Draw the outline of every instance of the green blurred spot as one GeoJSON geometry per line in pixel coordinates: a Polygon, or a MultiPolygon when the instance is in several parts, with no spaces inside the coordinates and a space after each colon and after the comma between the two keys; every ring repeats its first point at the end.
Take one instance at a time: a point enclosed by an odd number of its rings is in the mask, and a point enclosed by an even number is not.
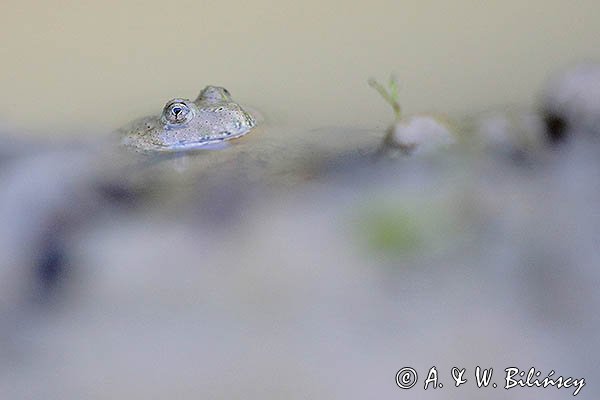
{"type": "Polygon", "coordinates": [[[398,210],[377,210],[368,212],[363,218],[361,224],[361,228],[362,234],[366,235],[367,242],[370,249],[377,252],[385,252],[398,254],[415,252],[423,247],[423,240],[418,223],[412,214],[398,210]]]}

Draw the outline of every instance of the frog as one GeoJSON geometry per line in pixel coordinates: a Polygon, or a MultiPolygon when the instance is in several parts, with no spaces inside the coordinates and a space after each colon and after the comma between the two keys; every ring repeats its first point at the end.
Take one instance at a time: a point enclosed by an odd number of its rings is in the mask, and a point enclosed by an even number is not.
{"type": "Polygon", "coordinates": [[[128,148],[143,152],[177,152],[200,149],[208,145],[221,143],[242,137],[250,132],[257,124],[256,118],[233,99],[229,91],[223,87],[210,85],[201,90],[195,101],[183,98],[175,98],[168,101],[163,108],[161,115],[144,117],[119,130],[123,145],[128,148]]]}

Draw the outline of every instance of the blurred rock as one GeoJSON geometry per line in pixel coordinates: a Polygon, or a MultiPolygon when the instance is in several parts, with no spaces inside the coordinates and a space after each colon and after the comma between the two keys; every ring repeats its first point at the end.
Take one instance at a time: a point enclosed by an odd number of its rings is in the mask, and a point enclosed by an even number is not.
{"type": "Polygon", "coordinates": [[[516,164],[528,164],[540,156],[546,148],[545,129],[543,117],[537,113],[518,107],[507,107],[481,113],[473,118],[474,141],[488,154],[499,156],[516,164]]]}
{"type": "Polygon", "coordinates": [[[542,96],[542,109],[545,120],[548,138],[551,143],[559,143],[565,141],[574,132],[586,132],[596,135],[600,135],[600,64],[583,64],[570,69],[551,80],[545,89],[542,96]]]}
{"type": "Polygon", "coordinates": [[[439,119],[429,115],[415,115],[401,120],[389,128],[384,144],[389,149],[396,149],[406,154],[427,154],[446,147],[455,142],[455,138],[449,127],[439,119]]]}

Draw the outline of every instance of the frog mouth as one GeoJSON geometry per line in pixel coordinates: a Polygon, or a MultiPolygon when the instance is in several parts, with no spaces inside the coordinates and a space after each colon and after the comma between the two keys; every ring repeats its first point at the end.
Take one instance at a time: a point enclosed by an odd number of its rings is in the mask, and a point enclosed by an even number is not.
{"type": "Polygon", "coordinates": [[[161,141],[154,141],[153,144],[158,151],[163,151],[170,152],[193,150],[211,147],[211,145],[217,145],[226,143],[234,139],[240,138],[250,132],[250,129],[239,133],[227,132],[223,132],[216,134],[206,135],[194,140],[183,140],[172,143],[165,143],[161,141]]]}

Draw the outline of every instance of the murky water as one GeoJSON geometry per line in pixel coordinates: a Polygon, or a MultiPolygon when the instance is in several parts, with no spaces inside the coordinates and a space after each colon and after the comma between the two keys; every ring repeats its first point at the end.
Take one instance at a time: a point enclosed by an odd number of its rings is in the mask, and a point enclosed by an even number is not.
{"type": "Polygon", "coordinates": [[[580,398],[599,398],[597,381],[600,318],[594,312],[600,304],[598,261],[600,180],[598,129],[600,118],[600,68],[578,69],[546,96],[553,106],[543,115],[519,106],[458,120],[427,116],[401,121],[383,138],[394,114],[365,80],[395,71],[402,82],[402,106],[409,112],[425,110],[470,114],[502,103],[532,104],[546,76],[569,62],[598,57],[599,2],[500,1],[492,5],[474,1],[394,3],[377,0],[361,5],[340,2],[259,2],[251,4],[216,2],[11,3],[0,12],[0,128],[13,127],[5,133],[78,134],[83,138],[46,140],[3,136],[0,152],[0,399],[127,399],[131,398],[316,399],[392,398],[481,399],[566,399],[575,389],[502,388],[504,368],[511,366],[586,380],[580,398]],[[143,155],[115,147],[119,141],[105,134],[140,116],[159,113],[168,98],[195,98],[207,83],[227,86],[236,100],[260,110],[265,120],[241,139],[185,153],[143,155]],[[420,381],[410,392],[399,389],[393,374],[407,365],[418,369],[420,381]],[[474,367],[494,368],[498,390],[476,388],[474,367]],[[428,148],[410,140],[434,140],[438,131],[453,139],[407,157],[407,147],[428,148]],[[445,389],[422,390],[428,368],[438,367],[445,389]],[[454,365],[468,370],[469,384],[455,389],[449,373],[454,365]]]}
{"type": "Polygon", "coordinates": [[[402,82],[402,94],[407,111],[436,110],[454,112],[472,111],[503,103],[531,103],[538,88],[550,72],[578,60],[600,58],[597,40],[600,30],[600,2],[589,0],[573,2],[550,0],[487,2],[460,0],[450,2],[377,0],[354,4],[342,1],[225,2],[221,1],[111,1],[88,3],[70,1],[36,2],[29,0],[4,4],[0,16],[0,88],[0,120],[12,126],[43,133],[95,132],[114,129],[134,118],[160,110],[165,101],[176,96],[194,98],[205,84],[226,85],[237,99],[261,109],[272,122],[319,127],[346,125],[371,126],[388,123],[391,112],[365,83],[370,76],[384,78],[394,70],[402,82]]]}

